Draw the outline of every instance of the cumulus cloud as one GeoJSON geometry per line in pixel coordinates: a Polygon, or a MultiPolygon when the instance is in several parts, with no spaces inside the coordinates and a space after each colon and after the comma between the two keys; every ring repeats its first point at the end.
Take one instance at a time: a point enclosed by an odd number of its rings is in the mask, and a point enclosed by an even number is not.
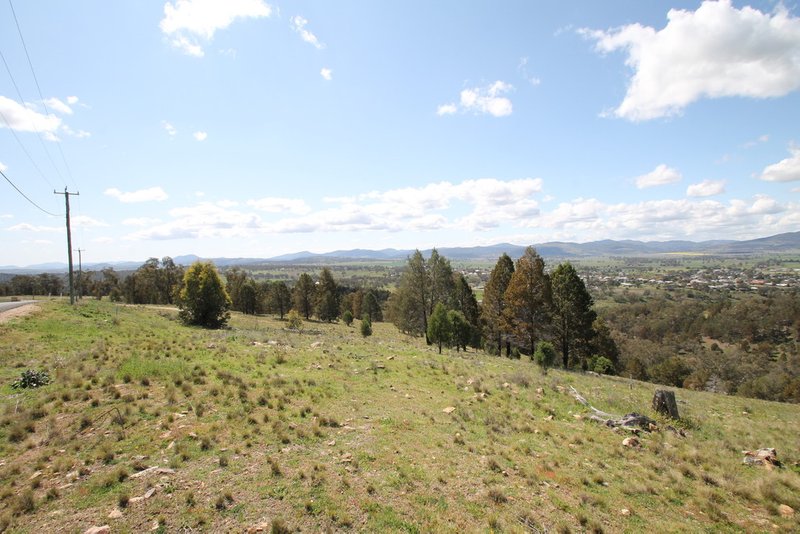
{"type": "Polygon", "coordinates": [[[438,106],[436,114],[440,116],[453,114],[459,111],[470,112],[477,114],[489,114],[495,117],[502,117],[510,115],[513,110],[512,101],[503,95],[515,89],[512,85],[499,80],[485,87],[468,88],[461,91],[459,103],[449,103],[438,106]]]}
{"type": "Polygon", "coordinates": [[[258,210],[271,213],[281,213],[286,212],[301,215],[308,213],[312,210],[303,199],[295,199],[271,197],[267,197],[259,199],[247,201],[247,205],[253,207],[258,210]]]}
{"type": "Polygon", "coordinates": [[[24,106],[11,99],[0,95],[0,113],[5,119],[0,124],[0,128],[9,128],[16,131],[29,132],[37,132],[41,133],[49,140],[57,140],[56,134],[62,123],[61,119],[53,114],[44,115],[29,107],[24,106]]]}
{"type": "Polygon", "coordinates": [[[764,169],[759,177],[761,180],[773,182],[787,182],[800,180],[800,147],[790,147],[791,156],[768,166],[764,169]]]}
{"type": "Polygon", "coordinates": [[[175,137],[177,133],[177,131],[175,127],[169,122],[165,120],[162,120],[161,124],[163,129],[165,130],[170,137],[175,137]]]}
{"type": "Polygon", "coordinates": [[[620,51],[627,53],[626,64],[633,70],[625,98],[613,113],[628,120],[639,121],[678,114],[688,105],[700,99],[736,96],[759,98],[780,97],[800,88],[800,18],[791,16],[787,9],[780,5],[771,13],[765,13],[748,6],[738,9],[732,6],[730,0],[703,1],[696,11],[672,9],[667,13],[667,25],[659,30],[636,23],[605,31],[586,29],[578,30],[581,34],[595,42],[596,50],[601,53],[620,51]]]}
{"type": "Polygon", "coordinates": [[[705,197],[717,195],[725,192],[725,181],[719,180],[718,181],[712,180],[703,180],[705,181],[695,184],[690,184],[687,188],[686,195],[690,197],[705,197]]]}
{"type": "Polygon", "coordinates": [[[163,33],[171,38],[171,44],[188,55],[203,57],[204,51],[198,39],[211,41],[216,31],[228,28],[235,21],[240,19],[270,17],[273,8],[261,0],[177,0],[164,3],[164,17],[160,22],[160,28],[163,33]]]}
{"type": "Polygon", "coordinates": [[[792,203],[782,204],[769,196],[757,195],[749,200],[734,199],[726,203],[710,200],[657,200],[634,203],[607,204],[595,199],[579,199],[561,204],[555,209],[529,221],[529,227],[547,230],[548,234],[558,234],[560,238],[584,241],[609,238],[622,239],[626,238],[659,240],[680,239],[714,239],[722,235],[740,239],[757,237],[767,232],[779,233],[794,230],[800,220],[800,205],[792,203]]]}
{"type": "Polygon", "coordinates": [[[32,225],[28,223],[21,223],[8,227],[8,230],[13,231],[26,231],[39,233],[42,232],[51,232],[55,233],[63,231],[63,226],[57,226],[32,225]]]}
{"type": "Polygon", "coordinates": [[[80,215],[78,216],[72,217],[71,221],[75,227],[86,228],[105,227],[110,226],[104,222],[85,215],[80,215]]]}
{"type": "Polygon", "coordinates": [[[7,170],[7,166],[0,162],[0,171],[1,171],[5,172],[3,171],[7,170]]]}
{"type": "Polygon", "coordinates": [[[673,168],[671,168],[664,164],[660,164],[653,171],[635,178],[636,187],[641,189],[674,183],[681,181],[682,177],[680,172],[673,168]]]}
{"type": "Polygon", "coordinates": [[[161,222],[161,220],[156,218],[140,217],[136,218],[127,218],[122,221],[122,224],[128,226],[137,226],[142,227],[151,226],[157,224],[161,222]]]}
{"type": "Polygon", "coordinates": [[[59,113],[64,114],[72,115],[73,111],[70,107],[58,98],[52,97],[54,98],[45,99],[44,104],[49,108],[59,113]]]}
{"type": "Polygon", "coordinates": [[[332,70],[328,68],[322,68],[320,72],[320,75],[326,80],[331,81],[332,79],[332,70]]]}
{"type": "Polygon", "coordinates": [[[299,34],[302,40],[314,46],[315,48],[320,49],[324,48],[324,44],[320,42],[316,35],[306,29],[308,22],[308,20],[301,16],[297,15],[290,19],[290,25],[293,30],[299,34]]]}
{"type": "Polygon", "coordinates": [[[168,196],[167,194],[161,187],[158,186],[130,192],[123,192],[116,188],[105,189],[104,194],[112,197],[124,203],[134,203],[166,200],[168,196]]]}
{"type": "Polygon", "coordinates": [[[194,132],[193,137],[198,141],[205,141],[208,135],[207,132],[201,131],[196,131],[198,132],[194,132]]]}
{"type": "Polygon", "coordinates": [[[216,237],[229,238],[245,236],[262,227],[261,220],[257,215],[227,208],[208,202],[203,202],[195,206],[176,208],[167,212],[173,220],[163,223],[154,225],[126,236],[126,240],[159,240],[212,238],[216,237]]]}
{"type": "Polygon", "coordinates": [[[314,211],[304,200],[270,197],[246,201],[245,205],[271,218],[265,221],[261,215],[234,208],[229,204],[203,202],[191,207],[175,209],[168,212],[173,220],[151,225],[130,235],[129,239],[171,239],[205,237],[246,236],[268,233],[273,234],[319,232],[433,230],[448,228],[483,230],[493,228],[504,222],[519,226],[539,213],[538,202],[534,197],[542,191],[542,180],[529,178],[505,181],[491,178],[465,181],[459,183],[437,182],[420,186],[370,192],[354,196],[323,199],[330,207],[314,211]]]}

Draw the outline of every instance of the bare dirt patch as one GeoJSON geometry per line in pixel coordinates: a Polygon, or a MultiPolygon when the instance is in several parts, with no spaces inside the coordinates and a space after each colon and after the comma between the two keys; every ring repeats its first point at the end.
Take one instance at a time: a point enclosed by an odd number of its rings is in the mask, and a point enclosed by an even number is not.
{"type": "Polygon", "coordinates": [[[12,319],[25,316],[37,312],[40,308],[35,304],[28,304],[13,309],[0,312],[0,324],[6,323],[12,319]]]}

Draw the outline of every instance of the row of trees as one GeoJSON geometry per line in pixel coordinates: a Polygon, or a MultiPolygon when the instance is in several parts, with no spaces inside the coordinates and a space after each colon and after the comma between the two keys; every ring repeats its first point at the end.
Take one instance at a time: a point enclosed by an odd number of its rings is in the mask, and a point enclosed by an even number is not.
{"type": "Polygon", "coordinates": [[[563,366],[612,372],[618,358],[617,348],[605,324],[597,320],[592,298],[572,264],[562,263],[551,273],[546,273],[545,262],[532,246],[515,262],[506,254],[502,255],[493,269],[485,287],[481,307],[463,274],[453,271],[449,261],[434,249],[426,262],[419,250],[410,256],[398,287],[389,301],[388,309],[392,321],[401,331],[414,335],[424,335],[428,342],[464,348],[468,345],[475,347],[483,346],[489,352],[499,354],[505,349],[507,357],[517,353],[533,355],[539,342],[552,342],[560,352],[563,366]]]}

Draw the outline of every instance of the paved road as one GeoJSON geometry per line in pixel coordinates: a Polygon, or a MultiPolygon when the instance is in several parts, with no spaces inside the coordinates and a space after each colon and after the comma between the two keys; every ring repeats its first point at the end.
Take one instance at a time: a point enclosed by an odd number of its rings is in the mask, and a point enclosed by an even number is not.
{"type": "Polygon", "coordinates": [[[22,306],[35,303],[37,301],[31,300],[23,300],[25,301],[11,302],[0,302],[0,313],[22,306]]]}

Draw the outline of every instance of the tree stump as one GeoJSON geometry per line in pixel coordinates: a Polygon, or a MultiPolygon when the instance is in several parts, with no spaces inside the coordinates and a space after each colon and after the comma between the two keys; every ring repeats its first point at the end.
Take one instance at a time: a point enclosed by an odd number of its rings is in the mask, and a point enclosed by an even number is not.
{"type": "Polygon", "coordinates": [[[675,419],[679,419],[679,415],[674,391],[660,390],[656,390],[652,402],[653,409],[658,413],[675,419]]]}

